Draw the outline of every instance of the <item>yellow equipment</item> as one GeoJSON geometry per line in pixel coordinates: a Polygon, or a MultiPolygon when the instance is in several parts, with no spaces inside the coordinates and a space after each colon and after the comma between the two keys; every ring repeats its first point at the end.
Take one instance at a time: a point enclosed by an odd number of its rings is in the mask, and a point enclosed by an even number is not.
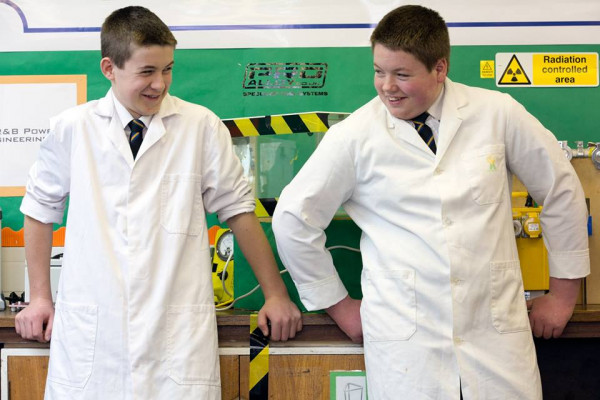
{"type": "MultiPolygon", "coordinates": [[[[547,251],[542,238],[542,231],[539,216],[543,207],[527,205],[523,207],[513,207],[513,223],[523,279],[524,287],[525,291],[545,291],[549,289],[549,275],[547,251]]],[[[516,198],[529,196],[526,192],[513,192],[511,197],[516,198]]]]}
{"type": "Polygon", "coordinates": [[[214,302],[218,305],[222,305],[233,300],[233,292],[234,288],[233,281],[234,276],[233,269],[234,237],[231,229],[220,229],[216,232],[215,239],[215,243],[212,258],[213,267],[212,271],[212,275],[214,294],[214,302]]]}

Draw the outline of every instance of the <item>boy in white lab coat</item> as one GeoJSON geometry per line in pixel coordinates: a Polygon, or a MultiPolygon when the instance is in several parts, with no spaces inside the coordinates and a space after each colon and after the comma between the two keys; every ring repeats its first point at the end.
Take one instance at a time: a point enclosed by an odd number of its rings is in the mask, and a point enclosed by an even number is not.
{"type": "Polygon", "coordinates": [[[31,304],[16,317],[16,330],[22,337],[51,343],[46,399],[221,399],[217,333],[205,212],[214,212],[229,225],[263,288],[265,303],[259,314],[259,327],[274,340],[292,339],[301,327],[301,313],[290,300],[267,241],[254,214],[254,200],[232,146],[228,131],[216,115],[207,109],[169,95],[176,40],[166,25],[153,13],[142,7],[127,7],[113,12],[104,22],[101,35],[102,59],[99,66],[112,85],[106,97],[65,111],[51,121],[51,132],[41,147],[39,158],[31,170],[21,210],[25,215],[25,247],[31,283],[31,304]],[[61,280],[55,310],[50,292],[49,265],[53,224],[62,221],[66,198],[70,198],[61,280]]]}
{"type": "Polygon", "coordinates": [[[562,153],[554,136],[509,95],[455,83],[447,78],[450,47],[447,26],[436,11],[412,5],[397,8],[384,17],[371,36],[375,73],[374,82],[378,96],[330,129],[307,163],[281,194],[272,223],[280,254],[297,286],[302,300],[308,310],[324,309],[353,340],[364,342],[369,399],[396,399],[541,399],[542,392],[532,336],[558,337],[572,314],[582,278],[590,272],[586,224],[587,212],[582,188],[574,171],[562,153]],[[510,191],[512,174],[516,174],[543,209],[541,218],[550,267],[550,292],[534,300],[528,317],[513,229],[510,191]],[[340,205],[362,230],[362,301],[349,298],[325,247],[325,230],[340,205]]]}

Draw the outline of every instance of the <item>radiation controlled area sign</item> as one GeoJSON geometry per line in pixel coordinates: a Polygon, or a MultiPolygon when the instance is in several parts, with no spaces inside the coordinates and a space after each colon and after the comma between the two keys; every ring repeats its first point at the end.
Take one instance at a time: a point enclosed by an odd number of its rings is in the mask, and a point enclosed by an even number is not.
{"type": "Polygon", "coordinates": [[[511,86],[524,87],[594,87],[599,86],[598,53],[497,53],[495,58],[496,74],[496,86],[501,87],[511,86]]]}

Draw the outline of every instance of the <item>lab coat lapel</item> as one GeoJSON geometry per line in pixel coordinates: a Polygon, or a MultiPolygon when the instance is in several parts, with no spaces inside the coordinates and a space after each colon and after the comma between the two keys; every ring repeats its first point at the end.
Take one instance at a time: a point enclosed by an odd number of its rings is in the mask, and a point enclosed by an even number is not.
{"type": "Polygon", "coordinates": [[[152,119],[145,136],[137,156],[138,160],[155,144],[166,134],[166,130],[163,119],[173,114],[177,113],[177,108],[171,96],[167,94],[162,103],[159,111],[152,119]]]}
{"type": "Polygon", "coordinates": [[[426,154],[434,158],[435,156],[428,147],[427,145],[414,129],[411,123],[403,120],[392,117],[386,108],[386,122],[388,131],[395,137],[406,142],[426,154]]]}
{"type": "Polygon", "coordinates": [[[442,109],[437,146],[437,156],[436,158],[438,162],[442,159],[459,129],[463,120],[460,109],[468,104],[468,100],[461,93],[457,91],[453,83],[450,79],[446,79],[445,88],[444,101],[442,109]]]}
{"type": "Polygon", "coordinates": [[[127,140],[123,127],[114,107],[114,97],[113,99],[112,88],[103,99],[99,99],[95,112],[100,116],[105,117],[109,120],[108,125],[108,132],[107,130],[108,137],[112,144],[125,160],[131,168],[133,165],[133,158],[130,146],[127,140]]]}

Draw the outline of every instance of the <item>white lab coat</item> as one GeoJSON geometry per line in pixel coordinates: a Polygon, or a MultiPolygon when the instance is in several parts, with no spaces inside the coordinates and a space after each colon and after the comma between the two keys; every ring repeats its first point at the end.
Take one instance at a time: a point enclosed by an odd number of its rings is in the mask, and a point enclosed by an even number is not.
{"type": "Polygon", "coordinates": [[[297,176],[284,190],[278,202],[273,222],[279,253],[299,289],[301,299],[308,310],[323,309],[341,301],[347,293],[325,248],[324,230],[340,205],[362,230],[361,246],[363,267],[361,280],[363,296],[361,311],[369,398],[380,400],[458,399],[461,382],[465,400],[541,399],[541,385],[524,296],[512,221],[510,184],[512,172],[518,176],[538,203],[543,205],[542,222],[545,242],[549,251],[550,276],[561,278],[578,278],[590,273],[586,224],[587,212],[580,183],[551,133],[508,95],[458,84],[446,80],[437,155],[432,154],[409,122],[392,118],[379,98],[373,99],[342,122],[333,126],[297,176]]]}
{"type": "Polygon", "coordinates": [[[70,195],[64,256],[51,344],[46,399],[221,399],[216,322],[205,212],[217,212],[221,221],[254,209],[254,200],[233,150],[229,133],[217,116],[205,108],[167,95],[151,122],[140,150],[134,163],[123,127],[115,111],[112,90],[105,97],[67,111],[51,121],[51,133],[41,146],[39,159],[31,170],[21,211],[43,223],[62,221],[66,195],[70,195]]]}

